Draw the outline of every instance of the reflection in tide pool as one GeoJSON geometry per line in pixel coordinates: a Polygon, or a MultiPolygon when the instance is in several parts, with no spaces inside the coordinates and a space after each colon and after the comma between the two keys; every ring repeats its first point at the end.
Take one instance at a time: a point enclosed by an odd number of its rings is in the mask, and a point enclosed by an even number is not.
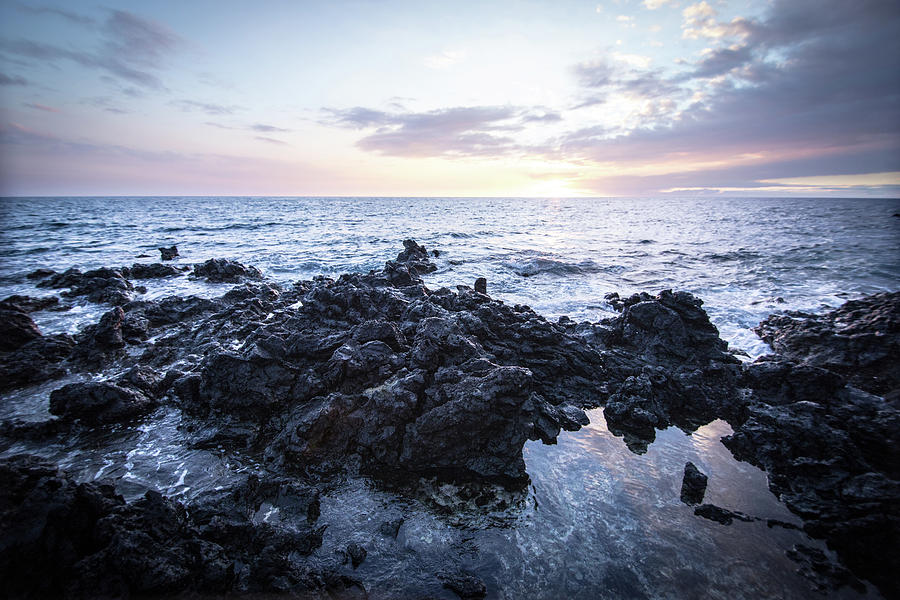
{"type": "MultiPolygon", "coordinates": [[[[554,447],[529,441],[524,454],[533,486],[506,510],[469,511],[467,515],[440,515],[425,500],[404,498],[359,479],[349,481],[322,499],[321,524],[329,524],[319,556],[327,557],[353,541],[365,546],[369,554],[357,572],[374,597],[434,596],[454,599],[435,576],[441,572],[468,571],[485,580],[491,598],[728,598],[808,598],[814,594],[810,583],[796,573],[798,567],[784,553],[798,543],[825,548],[799,531],[769,526],[763,521],[724,526],[697,516],[679,498],[684,463],[691,460],[710,476],[706,501],[757,517],[800,523],[767,489],[765,472],[734,459],[718,439],[732,431],[728,424],[718,420],[689,435],[673,428],[660,432],[646,454],[637,456],[607,430],[601,409],[590,412],[591,424],[578,432],[562,434],[554,447]],[[382,531],[384,522],[403,518],[396,540],[382,531]]],[[[845,588],[830,595],[835,598],[863,597],[845,588]]],[[[866,598],[879,598],[877,591],[870,589],[866,598]]]]}

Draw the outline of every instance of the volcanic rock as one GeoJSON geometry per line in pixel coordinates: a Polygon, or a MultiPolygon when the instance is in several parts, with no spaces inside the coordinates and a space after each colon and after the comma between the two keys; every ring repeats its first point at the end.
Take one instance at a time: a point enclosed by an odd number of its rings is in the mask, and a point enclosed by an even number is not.
{"type": "Polygon", "coordinates": [[[846,377],[849,384],[868,392],[900,400],[900,327],[900,292],[876,294],[859,300],[849,301],[839,308],[821,315],[793,312],[770,316],[754,330],[784,359],[806,365],[823,368],[846,377]]]}
{"type": "Polygon", "coordinates": [[[691,462],[687,462],[685,466],[680,497],[681,501],[688,505],[701,504],[707,487],[707,476],[699,471],[695,465],[691,462]]]}
{"type": "Polygon", "coordinates": [[[238,262],[224,259],[210,259],[203,263],[194,265],[192,276],[203,278],[212,283],[238,283],[247,279],[262,279],[262,273],[256,268],[252,266],[246,266],[238,262]]]}
{"type": "Polygon", "coordinates": [[[156,402],[139,391],[107,382],[90,382],[88,383],[73,383],[53,391],[50,395],[50,412],[67,421],[78,420],[87,425],[103,425],[128,421],[145,414],[157,406],[156,402]]]}
{"type": "Polygon", "coordinates": [[[320,545],[323,528],[312,527],[317,515],[318,496],[300,484],[278,481],[261,481],[254,477],[235,487],[201,496],[190,508],[150,490],[139,500],[126,504],[110,484],[77,483],[48,463],[23,455],[0,459],[0,525],[4,533],[0,551],[0,589],[4,597],[33,598],[159,597],[195,591],[219,595],[253,592],[305,592],[318,589],[350,589],[359,585],[332,572],[315,569],[297,561],[320,545]],[[264,501],[288,511],[303,510],[311,516],[310,525],[284,529],[250,520],[264,501]]]}
{"type": "Polygon", "coordinates": [[[66,297],[84,296],[91,302],[119,305],[125,304],[131,300],[133,288],[132,284],[124,278],[120,270],[105,268],[96,269],[82,273],[79,269],[72,268],[62,273],[53,275],[37,284],[38,287],[58,288],[71,288],[61,294],[66,297]]]}
{"type": "Polygon", "coordinates": [[[487,281],[485,277],[480,277],[476,279],[474,286],[474,290],[479,293],[483,294],[487,294],[487,281]]]}
{"type": "Polygon", "coordinates": [[[125,278],[140,279],[163,278],[173,276],[184,275],[183,271],[188,267],[179,268],[171,265],[166,265],[159,263],[148,264],[136,263],[129,267],[123,267],[121,270],[125,278]]]}
{"type": "Polygon", "coordinates": [[[51,336],[43,336],[35,339],[21,346],[15,351],[0,355],[0,391],[11,389],[41,382],[64,375],[66,370],[59,364],[68,357],[75,344],[75,340],[67,334],[59,334],[51,336]]]}
{"type": "Polygon", "coordinates": [[[180,255],[179,254],[177,247],[174,245],[168,248],[162,247],[158,248],[161,255],[161,260],[168,261],[173,260],[180,255]]]}
{"type": "Polygon", "coordinates": [[[59,298],[55,296],[36,298],[19,295],[14,295],[0,301],[0,309],[18,309],[25,312],[32,312],[56,308],[59,303],[59,298]]]}
{"type": "Polygon", "coordinates": [[[18,349],[30,341],[38,338],[42,335],[37,326],[25,310],[14,304],[5,304],[0,307],[0,352],[10,352],[18,349]]]}

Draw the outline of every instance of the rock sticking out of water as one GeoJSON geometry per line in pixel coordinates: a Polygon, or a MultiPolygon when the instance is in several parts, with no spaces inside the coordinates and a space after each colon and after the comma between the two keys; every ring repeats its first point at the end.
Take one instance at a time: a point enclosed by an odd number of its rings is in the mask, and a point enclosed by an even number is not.
{"type": "Polygon", "coordinates": [[[687,462],[685,465],[680,498],[685,504],[693,505],[702,503],[705,493],[708,479],[706,475],[700,472],[692,462],[687,462]]]}
{"type": "Polygon", "coordinates": [[[158,248],[161,255],[161,260],[168,261],[173,260],[177,257],[180,256],[177,247],[174,245],[168,248],[162,247],[158,248]]]}
{"type": "Polygon", "coordinates": [[[805,365],[823,368],[843,376],[849,384],[861,390],[900,401],[896,393],[900,385],[900,292],[876,294],[863,299],[850,301],[834,311],[820,315],[792,312],[781,315],[771,315],[754,330],[784,359],[805,365]]]}
{"type": "Polygon", "coordinates": [[[474,290],[479,293],[483,294],[487,294],[487,281],[485,277],[480,277],[475,280],[474,286],[474,290]]]}

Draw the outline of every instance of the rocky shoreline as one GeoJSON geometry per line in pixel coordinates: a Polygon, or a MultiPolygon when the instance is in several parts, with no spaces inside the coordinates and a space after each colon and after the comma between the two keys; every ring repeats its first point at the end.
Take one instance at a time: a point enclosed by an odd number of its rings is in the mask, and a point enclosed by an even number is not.
{"type": "MultiPolygon", "coordinates": [[[[723,441],[735,457],[767,470],[771,490],[803,521],[804,530],[836,551],[844,568],[800,548],[796,557],[821,589],[869,580],[888,598],[900,594],[895,578],[900,502],[898,362],[900,339],[900,294],[877,294],[823,315],[792,313],[770,317],[757,330],[777,353],[743,365],[727,348],[696,297],[680,291],[606,298],[621,314],[598,322],[548,321],[529,308],[492,299],[483,280],[468,288],[428,290],[421,276],[434,270],[428,250],[408,239],[401,253],[378,270],[299,282],[285,289],[265,280],[257,269],[233,261],[209,260],[187,272],[170,264],[33,273],[36,285],[113,306],[99,321],[75,335],[42,336],[28,312],[59,309],[63,302],[15,296],[1,302],[0,393],[46,382],[74,373],[105,377],[61,385],[49,394],[50,421],[5,421],[0,428],[0,451],[19,439],[54,441],[86,428],[135,427],[162,405],[177,409],[195,447],[216,447],[254,458],[264,473],[185,503],[153,493],[127,504],[108,483],[83,483],[34,456],[0,458],[0,571],[3,591],[9,597],[120,597],[185,593],[283,592],[365,598],[365,582],[354,579],[352,570],[366,559],[366,549],[353,543],[330,565],[305,558],[321,543],[317,498],[331,478],[357,473],[395,486],[425,479],[520,490],[529,483],[521,450],[528,439],[553,444],[561,430],[577,430],[589,422],[583,410],[603,406],[608,428],[635,452],[645,452],[658,430],[673,425],[688,432],[721,417],[735,430],[723,441]],[[150,301],[137,299],[136,279],[188,276],[236,285],[220,298],[171,297],[150,301]],[[264,504],[297,514],[301,527],[279,528],[253,517],[264,504]]],[[[460,598],[484,597],[484,584],[465,572],[435,573],[460,598]]],[[[693,467],[683,498],[701,505],[706,479],[693,467]]],[[[705,503],[696,514],[725,524],[742,516],[705,503]]]]}

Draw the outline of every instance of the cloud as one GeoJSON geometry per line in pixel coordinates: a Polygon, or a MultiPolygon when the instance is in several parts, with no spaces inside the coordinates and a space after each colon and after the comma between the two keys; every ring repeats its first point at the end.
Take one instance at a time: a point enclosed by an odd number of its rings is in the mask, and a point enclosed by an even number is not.
{"type": "Polygon", "coordinates": [[[96,23],[95,19],[58,8],[42,6],[30,6],[17,3],[16,8],[20,11],[38,15],[51,15],[60,17],[72,23],[85,26],[90,26],[96,23]]]}
{"type": "Polygon", "coordinates": [[[543,110],[533,110],[507,106],[476,106],[472,107],[456,107],[423,112],[400,112],[392,113],[361,107],[346,109],[324,109],[326,118],[322,123],[336,126],[374,130],[356,143],[363,150],[394,156],[415,157],[435,157],[498,156],[519,150],[519,146],[507,133],[523,130],[525,123],[546,123],[561,120],[561,115],[543,110]]]}
{"type": "Polygon", "coordinates": [[[28,81],[24,78],[19,76],[9,76],[4,73],[0,73],[0,85],[8,86],[17,85],[25,86],[28,85],[28,81]]]}
{"type": "Polygon", "coordinates": [[[250,126],[253,131],[264,133],[269,133],[290,132],[289,129],[282,128],[265,124],[257,123],[250,126]]]}
{"type": "Polygon", "coordinates": [[[290,145],[285,142],[277,139],[264,136],[255,136],[254,139],[268,143],[272,144],[283,145],[290,145]]]}
{"type": "Polygon", "coordinates": [[[36,103],[25,103],[24,106],[38,110],[47,112],[56,113],[61,112],[60,109],[36,103]]]}
{"type": "Polygon", "coordinates": [[[697,39],[702,38],[719,39],[730,36],[743,36],[749,34],[751,29],[750,20],[738,17],[727,23],[717,21],[717,11],[705,1],[703,1],[686,7],[683,11],[682,37],[689,39],[697,39]]]}
{"type": "Polygon", "coordinates": [[[182,43],[182,39],[165,26],[157,22],[139,17],[133,13],[113,9],[103,28],[106,35],[105,56],[114,56],[128,63],[159,69],[165,58],[174,53],[182,43]]]}
{"type": "Polygon", "coordinates": [[[231,106],[224,105],[187,99],[172,100],[169,104],[185,112],[190,112],[199,111],[211,116],[228,115],[235,113],[240,107],[231,105],[231,106]]]}
{"type": "Polygon", "coordinates": [[[723,48],[708,49],[704,54],[704,58],[696,64],[694,70],[680,78],[683,79],[710,78],[726,74],[749,63],[753,57],[753,48],[747,44],[743,46],[734,46],[723,48]]]}
{"type": "Polygon", "coordinates": [[[350,127],[361,129],[388,124],[393,118],[390,114],[383,111],[361,107],[353,107],[348,109],[338,109],[324,108],[323,112],[327,115],[325,119],[322,123],[328,125],[350,127]]]}
{"type": "Polygon", "coordinates": [[[299,162],[294,158],[285,160],[210,153],[190,153],[170,151],[150,151],[124,145],[78,141],[28,128],[18,124],[0,122],[0,195],[70,195],[75,194],[128,195],[133,194],[156,195],[261,195],[281,195],[295,193],[297,189],[306,189],[315,194],[324,194],[338,177],[336,173],[299,162]]]}
{"type": "Polygon", "coordinates": [[[569,160],[596,165],[616,164],[624,171],[655,173],[598,179],[590,185],[632,193],[669,187],[693,188],[712,187],[747,188],[784,178],[900,171],[900,27],[900,6],[890,0],[871,0],[851,4],[838,0],[775,0],[763,17],[719,23],[715,10],[705,1],[685,8],[686,24],[712,43],[699,60],[677,75],[624,69],[609,59],[580,63],[574,70],[589,99],[631,91],[647,98],[672,101],[660,118],[651,116],[636,128],[626,131],[601,127],[580,129],[559,138],[559,152],[569,160]]]}
{"type": "MultiPolygon", "coordinates": [[[[86,68],[100,70],[118,80],[122,80],[151,90],[161,90],[165,88],[157,73],[164,65],[165,59],[172,55],[182,43],[181,38],[160,24],[121,10],[110,10],[106,20],[99,30],[100,46],[92,50],[63,48],[55,45],[23,39],[0,41],[0,51],[8,54],[50,63],[62,60],[72,61],[86,68]]],[[[47,9],[51,12],[60,13],[54,9],[47,9]]]]}
{"type": "Polygon", "coordinates": [[[461,51],[446,50],[438,54],[426,57],[423,61],[423,64],[427,67],[433,69],[444,69],[463,61],[466,56],[466,52],[461,51]]]}
{"type": "Polygon", "coordinates": [[[673,0],[643,0],[642,4],[646,8],[650,10],[655,10],[667,5],[677,6],[677,2],[673,0]]]}
{"type": "Polygon", "coordinates": [[[82,99],[80,103],[100,108],[107,112],[114,114],[129,114],[129,111],[122,109],[119,105],[115,103],[113,99],[107,96],[101,96],[97,97],[94,97],[82,99]]]}

